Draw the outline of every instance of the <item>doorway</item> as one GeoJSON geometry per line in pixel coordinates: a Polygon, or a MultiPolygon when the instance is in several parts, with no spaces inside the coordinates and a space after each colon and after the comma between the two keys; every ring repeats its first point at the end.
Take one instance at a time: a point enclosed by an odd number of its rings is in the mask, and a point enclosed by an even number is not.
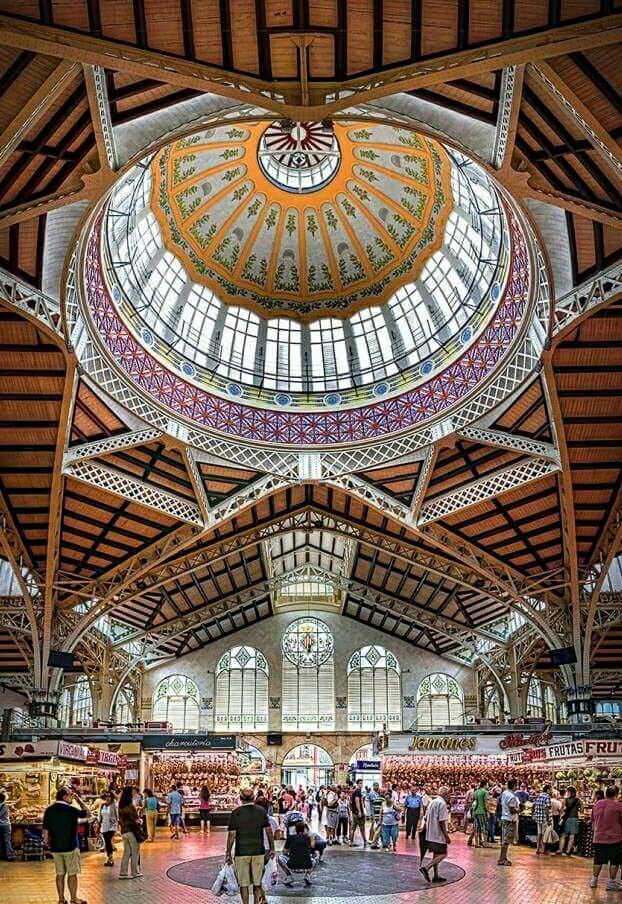
{"type": "Polygon", "coordinates": [[[330,785],[334,783],[335,775],[334,763],[325,749],[313,744],[306,744],[295,747],[286,754],[282,764],[282,782],[287,785],[292,785],[297,791],[300,786],[305,790],[311,787],[317,788],[323,785],[330,785]]]}

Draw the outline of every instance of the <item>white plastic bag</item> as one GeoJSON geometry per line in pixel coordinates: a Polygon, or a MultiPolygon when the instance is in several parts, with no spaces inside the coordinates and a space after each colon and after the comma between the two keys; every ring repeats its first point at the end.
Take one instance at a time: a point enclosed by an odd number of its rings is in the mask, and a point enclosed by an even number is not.
{"type": "Polygon", "coordinates": [[[552,844],[556,843],[559,839],[558,835],[555,831],[552,824],[550,822],[546,827],[543,833],[543,844],[552,844]]]}
{"type": "Polygon", "coordinates": [[[239,892],[239,887],[233,866],[229,864],[225,864],[224,868],[225,872],[225,881],[223,887],[223,892],[228,896],[236,896],[239,892]]]}
{"type": "Polygon", "coordinates": [[[220,870],[212,887],[212,891],[215,895],[219,896],[224,893],[224,887],[226,880],[226,867],[227,866],[223,865],[220,870]]]}
{"type": "Polygon", "coordinates": [[[268,860],[265,866],[262,877],[262,887],[266,890],[272,889],[278,882],[278,875],[275,857],[268,860]]]}

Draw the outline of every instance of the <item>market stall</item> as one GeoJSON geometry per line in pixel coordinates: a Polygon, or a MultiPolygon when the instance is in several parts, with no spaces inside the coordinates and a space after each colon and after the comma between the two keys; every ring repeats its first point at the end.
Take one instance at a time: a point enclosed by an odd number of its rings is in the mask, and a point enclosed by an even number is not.
{"type": "Polygon", "coordinates": [[[163,821],[166,817],[167,809],[166,798],[173,785],[181,785],[184,796],[184,815],[190,824],[199,820],[199,796],[201,788],[205,785],[210,789],[211,815],[212,824],[219,825],[227,823],[229,813],[238,803],[239,790],[242,785],[251,783],[251,776],[257,777],[252,758],[247,751],[238,751],[235,735],[154,735],[143,737],[144,759],[143,763],[144,775],[143,785],[150,785],[160,802],[160,814],[163,821]]]}
{"type": "MultiPolygon", "coordinates": [[[[12,843],[16,851],[23,856],[43,856],[42,831],[43,815],[47,806],[55,800],[56,790],[65,786],[74,788],[89,806],[97,800],[102,791],[114,782],[121,783],[125,759],[119,754],[106,750],[60,741],[46,740],[29,743],[0,743],[0,789],[7,797],[12,827],[12,843]]],[[[96,821],[92,820],[79,826],[80,849],[87,850],[91,841],[95,839],[98,831],[96,821]]]]}
{"type": "Polygon", "coordinates": [[[477,787],[482,779],[488,779],[491,788],[501,789],[509,778],[516,778],[528,795],[519,815],[519,842],[535,844],[536,826],[532,813],[535,797],[545,784],[551,783],[562,798],[569,786],[575,787],[583,804],[576,850],[587,856],[591,856],[591,813],[596,791],[613,782],[620,784],[622,780],[622,740],[578,739],[545,731],[534,734],[513,733],[508,735],[477,734],[453,735],[390,735],[380,752],[383,784],[392,784],[403,796],[412,786],[423,787],[431,797],[443,784],[451,789],[450,807],[454,826],[464,827],[465,802],[469,789],[477,787]]]}

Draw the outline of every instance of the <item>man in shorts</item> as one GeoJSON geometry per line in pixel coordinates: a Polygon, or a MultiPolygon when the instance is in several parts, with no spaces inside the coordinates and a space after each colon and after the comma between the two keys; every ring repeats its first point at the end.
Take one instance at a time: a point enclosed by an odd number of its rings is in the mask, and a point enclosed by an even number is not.
{"type": "Polygon", "coordinates": [[[511,866],[512,864],[508,857],[508,848],[516,839],[515,832],[516,820],[518,815],[520,804],[515,792],[517,781],[514,779],[510,779],[507,784],[507,788],[503,792],[501,796],[501,845],[500,854],[496,865],[511,866]]]}
{"type": "Polygon", "coordinates": [[[167,797],[167,801],[169,810],[169,823],[172,840],[179,840],[179,829],[181,820],[183,801],[183,796],[181,792],[181,786],[173,786],[167,797]]]}
{"type": "Polygon", "coordinates": [[[363,779],[357,780],[355,788],[351,795],[350,806],[351,804],[351,823],[349,845],[354,846],[354,836],[357,828],[359,829],[363,842],[364,847],[367,847],[366,829],[365,827],[366,821],[364,809],[363,794],[363,779]]]}
{"type": "Polygon", "coordinates": [[[619,790],[616,786],[607,787],[605,799],[595,801],[592,812],[593,840],[593,873],[590,883],[590,888],[596,888],[601,870],[604,865],[609,865],[609,879],[607,883],[607,891],[619,891],[621,887],[615,880],[622,861],[622,802],[618,800],[619,790]]]}
{"type": "Polygon", "coordinates": [[[89,809],[76,793],[66,788],[62,788],[56,792],[56,801],[45,810],[43,822],[43,827],[53,857],[56,873],[56,884],[59,904],[65,904],[65,876],[67,880],[71,904],[87,904],[78,895],[78,876],[81,871],[80,855],[78,843],[77,828],[79,819],[87,819],[91,814],[89,809]],[[80,807],[71,806],[74,798],[80,807]]]}
{"type": "Polygon", "coordinates": [[[449,815],[450,788],[443,785],[439,790],[438,795],[428,807],[426,815],[426,851],[425,856],[429,851],[432,855],[432,860],[425,866],[422,858],[420,870],[426,881],[438,884],[445,883],[447,880],[439,875],[438,868],[439,864],[447,857],[448,845],[452,842],[448,831],[449,823],[449,815]],[[432,880],[430,876],[430,868],[433,872],[432,880]]]}
{"type": "Polygon", "coordinates": [[[240,889],[242,904],[249,904],[250,889],[252,885],[255,903],[263,900],[262,881],[265,851],[264,844],[264,831],[268,844],[268,860],[275,857],[274,836],[265,808],[255,805],[253,788],[245,788],[240,791],[241,806],[233,810],[229,818],[226,857],[226,862],[234,865],[236,876],[240,889]],[[235,859],[231,856],[235,842],[235,859]]]}

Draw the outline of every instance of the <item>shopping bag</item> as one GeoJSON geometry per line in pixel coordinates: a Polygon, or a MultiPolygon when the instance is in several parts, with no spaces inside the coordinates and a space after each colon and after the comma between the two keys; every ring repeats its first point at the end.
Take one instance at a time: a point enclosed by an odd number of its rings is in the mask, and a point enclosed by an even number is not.
{"type": "Polygon", "coordinates": [[[211,890],[215,895],[219,896],[224,893],[223,887],[226,881],[226,867],[227,866],[223,865],[220,870],[214,882],[211,890]]]}
{"type": "Polygon", "coordinates": [[[228,896],[236,896],[239,892],[239,887],[233,866],[229,864],[225,864],[225,880],[223,888],[224,893],[228,896]]]}
{"type": "Polygon", "coordinates": [[[553,844],[559,841],[559,837],[557,833],[554,829],[552,824],[548,824],[545,829],[543,833],[543,844],[553,844]]]}
{"type": "Polygon", "coordinates": [[[271,858],[265,866],[262,878],[262,887],[267,890],[268,890],[275,886],[278,882],[278,875],[275,858],[271,858]]]}

